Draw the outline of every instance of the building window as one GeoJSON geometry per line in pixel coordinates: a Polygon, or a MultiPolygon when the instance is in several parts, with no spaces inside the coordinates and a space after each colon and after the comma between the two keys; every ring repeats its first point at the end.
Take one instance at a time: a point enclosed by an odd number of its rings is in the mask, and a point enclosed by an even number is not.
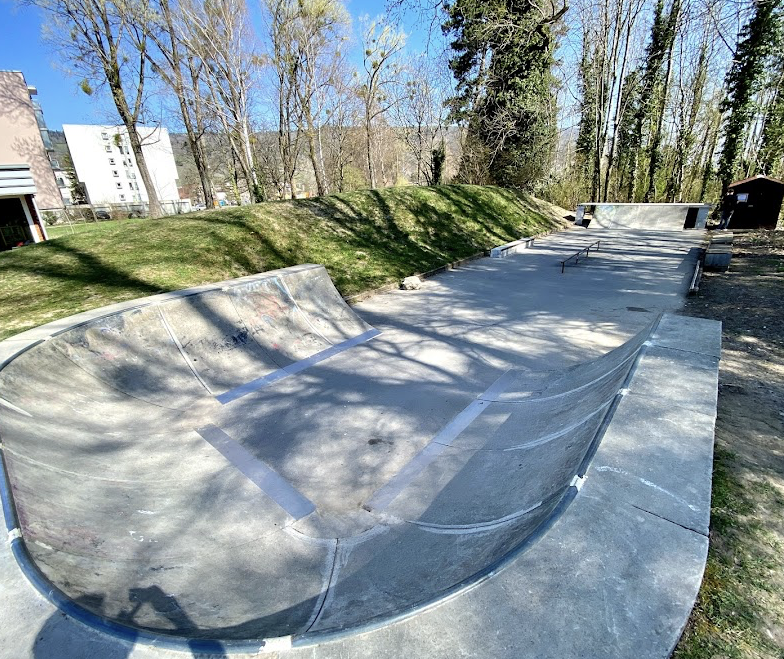
{"type": "Polygon", "coordinates": [[[112,170],[113,177],[119,177],[119,171],[117,170],[112,170]]]}
{"type": "Polygon", "coordinates": [[[108,134],[107,132],[103,132],[102,131],[101,136],[103,140],[108,140],[109,138],[108,134]]]}
{"type": "Polygon", "coordinates": [[[119,196],[119,200],[123,202],[126,200],[126,195],[124,194],[120,194],[119,196]]]}
{"type": "Polygon", "coordinates": [[[113,158],[109,158],[109,164],[111,165],[115,165],[115,159],[113,158]]]}
{"type": "Polygon", "coordinates": [[[62,177],[58,177],[57,179],[57,183],[59,187],[65,187],[65,183],[63,178],[62,177]]]}
{"type": "Polygon", "coordinates": [[[116,182],[116,188],[118,189],[122,189],[122,183],[120,182],[116,182]]]}
{"type": "Polygon", "coordinates": [[[107,145],[109,144],[105,145],[105,150],[107,153],[111,153],[112,149],[111,145],[107,145]]]}
{"type": "Polygon", "coordinates": [[[58,160],[56,159],[52,159],[51,161],[51,165],[53,169],[60,169],[60,164],[58,160]]]}

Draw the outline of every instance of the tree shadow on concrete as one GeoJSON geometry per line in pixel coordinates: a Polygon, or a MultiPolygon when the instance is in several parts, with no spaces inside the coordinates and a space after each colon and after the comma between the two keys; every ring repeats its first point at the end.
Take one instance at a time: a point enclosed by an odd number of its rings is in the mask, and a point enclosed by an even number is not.
{"type": "MultiPolygon", "coordinates": [[[[128,626],[127,632],[130,638],[125,640],[94,630],[75,622],[59,610],[55,610],[46,621],[37,635],[32,652],[34,659],[127,659],[131,654],[136,643],[134,616],[145,606],[149,606],[169,621],[178,634],[186,636],[199,630],[173,596],[165,594],[157,585],[145,588],[133,588],[129,590],[130,609],[119,616],[118,621],[128,626]]],[[[192,639],[186,642],[193,656],[202,659],[225,659],[226,654],[222,643],[203,639],[192,639]]],[[[75,599],[73,603],[84,607],[101,617],[104,607],[104,596],[99,594],[88,594],[75,599]]]]}

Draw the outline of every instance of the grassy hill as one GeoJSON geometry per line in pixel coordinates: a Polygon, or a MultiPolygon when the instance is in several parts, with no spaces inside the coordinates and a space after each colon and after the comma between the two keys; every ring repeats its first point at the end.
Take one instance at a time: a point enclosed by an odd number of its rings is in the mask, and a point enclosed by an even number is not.
{"type": "Polygon", "coordinates": [[[408,187],[361,191],[312,199],[281,201],[174,216],[156,220],[124,220],[76,226],[74,234],[69,227],[52,228],[50,241],[0,254],[0,339],[55,319],[111,303],[303,263],[325,264],[338,289],[346,296],[385,285],[412,274],[420,273],[502,243],[560,228],[565,211],[533,197],[500,188],[452,185],[432,187],[408,187]]]}

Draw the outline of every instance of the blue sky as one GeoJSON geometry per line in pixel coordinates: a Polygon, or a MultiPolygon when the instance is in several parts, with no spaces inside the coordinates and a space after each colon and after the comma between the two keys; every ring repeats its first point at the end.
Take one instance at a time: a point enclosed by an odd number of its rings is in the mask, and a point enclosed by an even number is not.
{"type": "MultiPolygon", "coordinates": [[[[67,66],[57,66],[57,53],[52,53],[41,37],[41,16],[38,9],[30,7],[19,7],[11,0],[0,0],[0,70],[22,70],[28,83],[38,88],[38,99],[42,106],[48,127],[53,130],[59,130],[64,123],[104,123],[117,121],[112,112],[111,104],[105,100],[87,96],[78,89],[78,78],[66,75],[67,66]]],[[[382,12],[384,7],[384,0],[352,0],[346,3],[351,13],[355,17],[366,13],[372,16],[382,12]]],[[[415,31],[413,26],[417,24],[417,17],[413,17],[404,28],[408,32],[415,31]]],[[[408,43],[421,42],[422,34],[412,34],[408,43]]],[[[249,6],[258,0],[248,0],[249,6]]]]}

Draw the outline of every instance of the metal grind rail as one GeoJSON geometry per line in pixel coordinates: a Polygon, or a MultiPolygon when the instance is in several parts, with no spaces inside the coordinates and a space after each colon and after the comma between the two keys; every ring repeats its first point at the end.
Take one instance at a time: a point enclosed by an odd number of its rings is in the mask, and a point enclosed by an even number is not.
{"type": "Polygon", "coordinates": [[[580,250],[574,254],[565,259],[560,261],[561,265],[561,273],[563,274],[565,271],[565,267],[568,262],[573,259],[575,260],[575,264],[579,262],[581,254],[585,253],[585,257],[587,258],[589,254],[591,249],[595,247],[596,252],[600,249],[600,245],[601,241],[597,240],[586,247],[580,250]]]}

